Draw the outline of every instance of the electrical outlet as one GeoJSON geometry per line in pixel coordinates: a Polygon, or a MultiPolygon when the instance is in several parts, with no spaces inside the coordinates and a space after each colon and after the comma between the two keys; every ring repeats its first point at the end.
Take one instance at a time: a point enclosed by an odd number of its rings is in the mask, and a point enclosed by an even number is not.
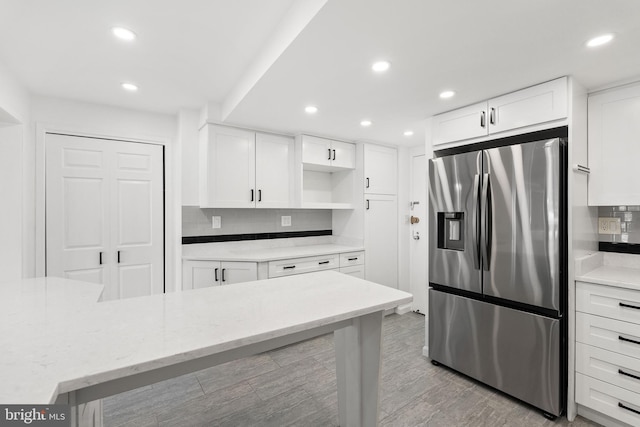
{"type": "Polygon", "coordinates": [[[220,229],[221,227],[221,216],[212,216],[212,228],[215,229],[220,229]]]}
{"type": "Polygon", "coordinates": [[[598,220],[598,230],[599,234],[621,234],[621,223],[620,218],[600,217],[598,220]]]}
{"type": "Polygon", "coordinates": [[[281,216],[281,226],[284,227],[288,227],[292,225],[291,222],[291,216],[281,216]]]}

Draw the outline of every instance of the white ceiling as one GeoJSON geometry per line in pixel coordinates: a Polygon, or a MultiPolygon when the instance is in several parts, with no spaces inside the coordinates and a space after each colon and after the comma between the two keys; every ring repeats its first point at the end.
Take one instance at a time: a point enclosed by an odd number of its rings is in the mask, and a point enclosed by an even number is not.
{"type": "Polygon", "coordinates": [[[32,93],[173,114],[183,108],[200,108],[208,103],[221,106],[226,123],[289,133],[305,132],[350,140],[366,140],[417,146],[423,142],[425,117],[564,75],[572,75],[590,91],[617,82],[640,78],[640,1],[634,0],[395,0],[296,0],[132,0],[0,0],[0,59],[32,93]],[[138,33],[138,40],[128,44],[114,39],[108,31],[112,25],[124,25],[138,33]],[[604,32],[617,33],[613,44],[595,49],[585,48],[585,40],[604,32]],[[370,69],[372,61],[385,58],[393,63],[387,73],[375,76],[370,69]],[[120,81],[136,81],[141,90],[134,94],[120,90],[120,81]],[[450,100],[439,100],[438,93],[444,89],[454,89],[458,94],[450,100]],[[319,112],[311,117],[302,110],[308,104],[318,105],[319,112]],[[358,124],[363,117],[373,120],[373,126],[364,129],[358,124]],[[312,12],[295,15],[290,10],[304,6],[312,12]],[[416,131],[411,139],[401,135],[406,128],[416,131]]]}

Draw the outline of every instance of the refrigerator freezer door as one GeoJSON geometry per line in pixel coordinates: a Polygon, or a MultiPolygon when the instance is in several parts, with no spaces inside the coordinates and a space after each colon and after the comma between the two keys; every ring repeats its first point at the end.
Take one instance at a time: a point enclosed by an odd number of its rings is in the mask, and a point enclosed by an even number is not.
{"type": "Polygon", "coordinates": [[[430,358],[535,406],[553,415],[560,415],[563,409],[560,364],[560,320],[549,318],[430,289],[429,294],[429,353],[430,358]]]}
{"type": "Polygon", "coordinates": [[[473,292],[481,293],[481,275],[479,259],[479,194],[482,160],[482,152],[473,152],[429,160],[429,282],[473,292]]]}
{"type": "Polygon", "coordinates": [[[560,243],[561,239],[560,170],[560,139],[553,139],[485,150],[483,171],[488,175],[483,182],[483,190],[488,189],[486,199],[483,192],[483,213],[482,217],[483,242],[483,291],[486,295],[552,310],[560,311],[561,262],[562,258],[560,243]]]}

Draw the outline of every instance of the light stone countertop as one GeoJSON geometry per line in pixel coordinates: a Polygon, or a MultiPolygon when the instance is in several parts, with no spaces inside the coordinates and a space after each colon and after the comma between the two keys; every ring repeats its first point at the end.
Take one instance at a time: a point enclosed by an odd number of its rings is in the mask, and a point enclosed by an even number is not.
{"type": "Polygon", "coordinates": [[[576,273],[575,280],[577,281],[614,286],[636,290],[640,290],[640,255],[614,253],[608,252],[598,252],[576,259],[576,273]]]}
{"type": "Polygon", "coordinates": [[[164,367],[348,319],[358,316],[396,307],[412,300],[411,294],[332,271],[325,271],[302,275],[113,301],[97,302],[102,286],[62,279],[48,278],[0,283],[0,403],[51,403],[60,394],[138,373],[164,367]]]}
{"type": "Polygon", "coordinates": [[[254,242],[255,241],[238,242],[187,244],[182,246],[182,260],[206,260],[252,262],[265,262],[269,261],[304,257],[319,256],[337,253],[343,253],[363,251],[364,247],[360,245],[347,245],[323,242],[294,245],[285,241],[290,239],[275,239],[270,241],[254,242]],[[276,242],[276,240],[284,240],[284,242],[276,242]]]}

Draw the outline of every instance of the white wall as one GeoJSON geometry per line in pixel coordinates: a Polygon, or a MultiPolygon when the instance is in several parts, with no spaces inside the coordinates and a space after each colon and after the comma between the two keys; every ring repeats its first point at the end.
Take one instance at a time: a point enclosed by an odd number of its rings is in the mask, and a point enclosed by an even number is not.
{"type": "Polygon", "coordinates": [[[22,126],[14,124],[8,125],[0,123],[0,250],[0,282],[19,279],[22,277],[22,224],[23,200],[22,159],[23,137],[22,126]]]}
{"type": "Polygon", "coordinates": [[[32,168],[27,164],[33,152],[33,145],[26,128],[29,120],[29,96],[21,83],[0,63],[0,181],[0,198],[1,202],[0,213],[0,281],[13,279],[33,275],[33,264],[28,255],[33,246],[29,244],[33,235],[33,217],[29,215],[32,210],[32,198],[26,197],[26,193],[32,188],[33,181],[30,172],[32,168]]]}
{"type": "Polygon", "coordinates": [[[199,112],[190,110],[182,110],[178,116],[178,137],[177,142],[180,147],[179,153],[181,158],[180,162],[181,168],[182,183],[181,188],[181,204],[187,206],[199,206],[199,112]]]}
{"type": "Polygon", "coordinates": [[[398,147],[398,236],[399,240],[398,245],[398,289],[411,293],[410,272],[410,211],[409,207],[411,182],[411,150],[407,147],[398,147]]]}
{"type": "Polygon", "coordinates": [[[35,129],[36,150],[35,161],[35,246],[36,276],[44,274],[44,141],[45,131],[56,131],[89,136],[113,138],[132,141],[157,143],[165,146],[165,201],[166,275],[167,291],[175,290],[176,279],[179,274],[179,261],[175,255],[180,243],[180,225],[178,221],[180,217],[180,200],[175,196],[181,192],[179,188],[180,178],[179,172],[181,167],[176,164],[177,116],[131,110],[108,106],[38,96],[31,99],[31,119],[35,129]]]}

